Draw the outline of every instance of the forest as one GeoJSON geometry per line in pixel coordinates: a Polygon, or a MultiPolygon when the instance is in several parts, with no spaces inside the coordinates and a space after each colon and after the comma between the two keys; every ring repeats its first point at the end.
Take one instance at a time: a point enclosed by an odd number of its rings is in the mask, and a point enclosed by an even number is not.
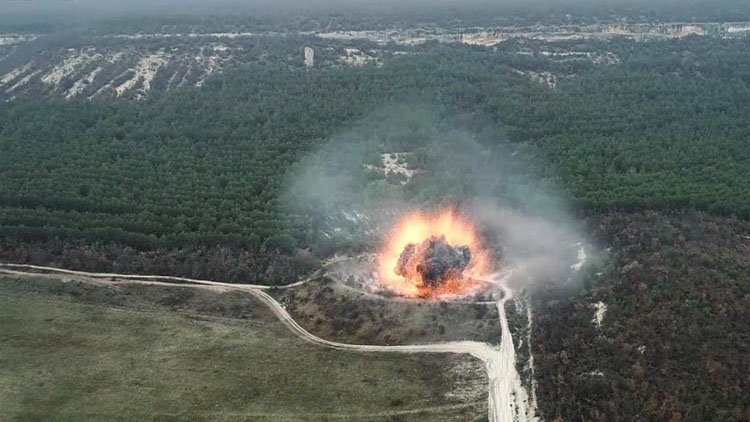
{"type": "Polygon", "coordinates": [[[597,237],[618,252],[611,269],[592,267],[587,269],[585,289],[575,294],[554,288],[544,289],[535,296],[536,323],[534,353],[542,413],[552,420],[620,420],[625,415],[639,415],[645,420],[694,421],[745,421],[750,413],[750,401],[745,393],[749,389],[750,351],[750,226],[746,220],[716,217],[704,213],[639,211],[630,213],[612,212],[589,221],[597,237]],[[592,323],[595,301],[604,301],[608,306],[601,328],[592,323]],[[604,271],[606,275],[596,276],[597,271],[604,271]]]}
{"type": "MultiPolygon", "coordinates": [[[[88,22],[75,32],[52,16],[46,21],[0,17],[0,29],[41,35],[25,47],[0,45],[1,75],[29,60],[41,62],[58,58],[50,48],[83,50],[93,42],[103,52],[142,50],[82,91],[87,94],[138,61],[138,56],[177,48],[190,57],[203,52],[203,40],[95,38],[120,33],[294,30],[295,34],[227,41],[238,57],[197,85],[198,73],[186,78],[191,83],[169,90],[166,74],[156,74],[148,95],[79,97],[69,99],[40,85],[17,98],[3,86],[0,108],[0,261],[49,265],[81,270],[170,275],[281,286],[311,274],[335,252],[359,251],[367,245],[363,236],[335,236],[336,230],[352,223],[344,211],[393,195],[421,206],[486,194],[528,213],[554,212],[537,200],[552,192],[555,201],[581,221],[596,245],[611,252],[605,261],[584,267],[574,287],[553,285],[534,293],[535,322],[531,349],[535,359],[540,411],[546,420],[670,420],[750,420],[749,388],[750,299],[750,149],[747,117],[750,113],[750,45],[745,38],[690,36],[660,39],[569,39],[555,42],[515,38],[490,47],[431,41],[408,46],[364,40],[325,40],[301,32],[321,29],[410,27],[429,20],[454,28],[471,25],[581,24],[611,20],[614,10],[591,3],[578,11],[546,5],[505,16],[445,10],[408,14],[399,22],[387,14],[363,16],[354,12],[245,17],[156,16],[146,19],[119,16],[88,22]],[[306,185],[290,189],[290,180],[304,180],[309,163],[362,170],[327,202],[322,196],[299,207],[306,185]],[[408,152],[410,164],[420,170],[410,180],[363,171],[387,152],[408,152]],[[339,54],[350,47],[379,57],[357,66],[341,64],[339,54]],[[592,324],[593,302],[609,304],[602,327],[592,324]],[[304,46],[315,47],[317,64],[309,69],[302,61],[304,46]],[[458,159],[468,148],[484,161],[481,165],[458,159]],[[354,151],[363,161],[338,161],[338,157],[354,151]],[[435,173],[454,164],[456,172],[435,173]]],[[[750,19],[746,2],[727,1],[720,3],[694,1],[678,9],[649,7],[650,2],[631,2],[615,11],[626,21],[750,19]]],[[[338,320],[329,330],[360,330],[353,321],[338,320]]],[[[353,305],[342,302],[334,309],[352,313],[353,305]]],[[[321,307],[333,299],[319,296],[321,307]]],[[[75,81],[62,78],[65,89],[75,81]]]]}
{"type": "Polygon", "coordinates": [[[310,219],[281,204],[285,178],[295,163],[339,132],[368,118],[372,110],[395,104],[425,104],[444,122],[473,134],[479,144],[491,150],[512,151],[541,164],[535,167],[538,179],[556,185],[581,216],[619,211],[697,209],[724,216],[750,217],[750,167],[745,122],[750,105],[748,44],[743,41],[692,37],[686,39],[651,43],[646,49],[632,41],[600,43],[594,41],[568,47],[610,51],[620,56],[621,64],[603,67],[586,62],[556,61],[541,55],[516,54],[529,46],[520,41],[505,43],[495,49],[428,43],[412,55],[395,58],[383,66],[339,67],[309,71],[272,62],[241,65],[209,79],[203,87],[156,93],[138,102],[109,98],[90,100],[15,100],[0,108],[0,227],[4,258],[38,263],[49,260],[86,269],[113,268],[268,283],[286,283],[315,265],[310,219]],[[518,73],[535,69],[562,75],[553,90],[518,73]],[[167,253],[174,258],[154,263],[155,256],[167,253]]]}

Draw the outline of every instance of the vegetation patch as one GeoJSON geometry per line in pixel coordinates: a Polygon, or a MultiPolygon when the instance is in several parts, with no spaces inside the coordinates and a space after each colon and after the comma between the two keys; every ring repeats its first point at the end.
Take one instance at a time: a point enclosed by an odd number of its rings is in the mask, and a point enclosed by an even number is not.
{"type": "Polygon", "coordinates": [[[545,418],[552,420],[612,420],[624,415],[641,415],[650,420],[746,420],[750,406],[748,398],[750,361],[750,225],[745,221],[712,217],[701,213],[664,214],[650,212],[631,214],[615,214],[594,221],[599,236],[617,251],[613,270],[597,274],[598,268],[589,268],[586,277],[593,281],[578,296],[552,289],[539,294],[535,302],[534,354],[540,407],[545,418]],[[599,302],[607,305],[599,327],[596,319],[599,302]]]}
{"type": "Polygon", "coordinates": [[[325,278],[290,289],[279,289],[274,294],[292,316],[306,329],[322,338],[349,343],[394,345],[399,344],[424,344],[438,342],[470,340],[500,345],[501,335],[498,312],[494,300],[481,303],[459,302],[443,302],[394,298],[364,293],[344,286],[329,279],[325,278]]]}
{"type": "Polygon", "coordinates": [[[43,419],[53,417],[71,419],[142,419],[165,418],[182,420],[207,419],[319,420],[327,418],[344,419],[465,420],[486,416],[486,385],[481,364],[468,357],[368,354],[331,350],[311,345],[293,336],[259,302],[240,297],[235,293],[219,294],[182,287],[165,289],[157,286],[122,289],[84,284],[1,277],[0,284],[0,369],[4,376],[0,380],[0,419],[43,419]],[[206,302],[245,309],[239,315],[216,309],[201,310],[206,302]],[[469,365],[470,370],[456,371],[454,365],[469,365]],[[466,396],[466,388],[476,393],[466,396]]]}

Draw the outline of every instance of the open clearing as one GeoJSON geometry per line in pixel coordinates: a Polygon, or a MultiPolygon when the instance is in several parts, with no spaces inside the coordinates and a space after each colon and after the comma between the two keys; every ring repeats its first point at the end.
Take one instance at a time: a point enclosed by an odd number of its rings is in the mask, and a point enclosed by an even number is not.
{"type": "Polygon", "coordinates": [[[194,419],[327,420],[472,420],[486,415],[486,383],[480,363],[464,355],[390,355],[378,353],[363,354],[317,347],[294,336],[258,300],[243,292],[220,293],[190,288],[139,285],[99,286],[72,280],[64,283],[55,280],[0,277],[0,387],[0,419],[37,419],[55,415],[63,419],[142,418],[194,419]],[[467,402],[464,391],[478,388],[480,400],[467,402]],[[466,371],[468,365],[477,370],[466,371]]]}
{"type": "Polygon", "coordinates": [[[345,343],[390,345],[403,344],[425,344],[452,341],[472,341],[499,344],[501,337],[501,329],[495,301],[483,301],[479,303],[411,300],[398,297],[391,298],[365,293],[355,288],[323,278],[291,288],[276,290],[273,295],[304,329],[322,338],[334,338],[345,343]]]}

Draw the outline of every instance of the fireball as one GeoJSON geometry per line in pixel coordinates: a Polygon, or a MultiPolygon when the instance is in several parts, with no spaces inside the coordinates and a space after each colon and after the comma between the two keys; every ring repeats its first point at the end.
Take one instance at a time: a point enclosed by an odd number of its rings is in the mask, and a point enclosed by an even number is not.
{"type": "Polygon", "coordinates": [[[488,251],[484,248],[474,225],[465,217],[448,209],[435,213],[415,212],[402,218],[386,236],[377,260],[379,277],[384,287],[400,295],[410,297],[434,297],[472,294],[484,285],[478,280],[489,272],[490,259],[488,251]],[[421,277],[399,270],[400,265],[399,260],[403,254],[418,245],[433,241],[438,238],[457,250],[468,248],[467,256],[471,257],[467,267],[450,273],[438,283],[428,283],[421,277]]]}

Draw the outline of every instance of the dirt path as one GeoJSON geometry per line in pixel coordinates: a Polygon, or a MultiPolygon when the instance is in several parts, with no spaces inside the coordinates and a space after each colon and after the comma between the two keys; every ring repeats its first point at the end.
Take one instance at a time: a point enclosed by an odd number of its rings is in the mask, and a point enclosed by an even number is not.
{"type": "MultiPolygon", "coordinates": [[[[75,275],[103,284],[120,284],[124,282],[140,284],[161,285],[175,285],[178,281],[180,286],[219,289],[223,291],[234,290],[247,292],[263,302],[291,331],[304,340],[318,345],[339,350],[388,353],[439,353],[468,354],[484,362],[489,382],[488,407],[488,419],[492,422],[505,422],[537,420],[528,402],[528,395],[521,384],[520,377],[515,366],[515,352],[504,308],[505,302],[513,297],[512,292],[505,284],[511,273],[493,275],[489,281],[503,290],[505,294],[497,303],[501,323],[502,335],[500,348],[481,342],[463,341],[430,344],[390,346],[342,343],[324,339],[311,334],[298,324],[280,303],[265,292],[271,287],[248,284],[235,284],[168,276],[133,275],[109,273],[92,273],[51,267],[17,264],[0,264],[0,273],[28,276],[44,276],[44,273],[24,271],[22,269],[41,271],[63,275],[75,275]]],[[[286,286],[287,288],[302,284],[317,276],[286,286]]]]}
{"type": "MultiPolygon", "coordinates": [[[[172,285],[182,283],[219,286],[234,288],[240,287],[261,290],[269,290],[273,288],[278,288],[283,289],[296,287],[306,283],[320,276],[320,270],[307,278],[291,284],[280,286],[274,286],[247,284],[242,284],[228,283],[197,279],[171,276],[153,275],[141,275],[110,273],[96,273],[63,269],[61,268],[22,264],[0,263],[0,267],[6,267],[19,269],[27,269],[57,273],[72,275],[91,278],[115,278],[139,281],[145,280],[164,281],[173,281],[172,285]]],[[[18,271],[19,274],[44,274],[40,273],[18,271]]]]}
{"type": "Polygon", "coordinates": [[[511,274],[503,275],[493,275],[489,279],[504,291],[503,298],[497,302],[497,306],[501,324],[501,340],[500,351],[498,360],[499,364],[496,375],[498,378],[497,382],[492,384],[498,390],[490,392],[490,400],[494,399],[499,401],[495,405],[499,413],[497,421],[517,421],[524,422],[537,420],[536,413],[528,394],[522,384],[520,375],[517,370],[514,344],[510,331],[505,309],[505,303],[513,298],[513,291],[507,287],[507,280],[511,274]]]}

